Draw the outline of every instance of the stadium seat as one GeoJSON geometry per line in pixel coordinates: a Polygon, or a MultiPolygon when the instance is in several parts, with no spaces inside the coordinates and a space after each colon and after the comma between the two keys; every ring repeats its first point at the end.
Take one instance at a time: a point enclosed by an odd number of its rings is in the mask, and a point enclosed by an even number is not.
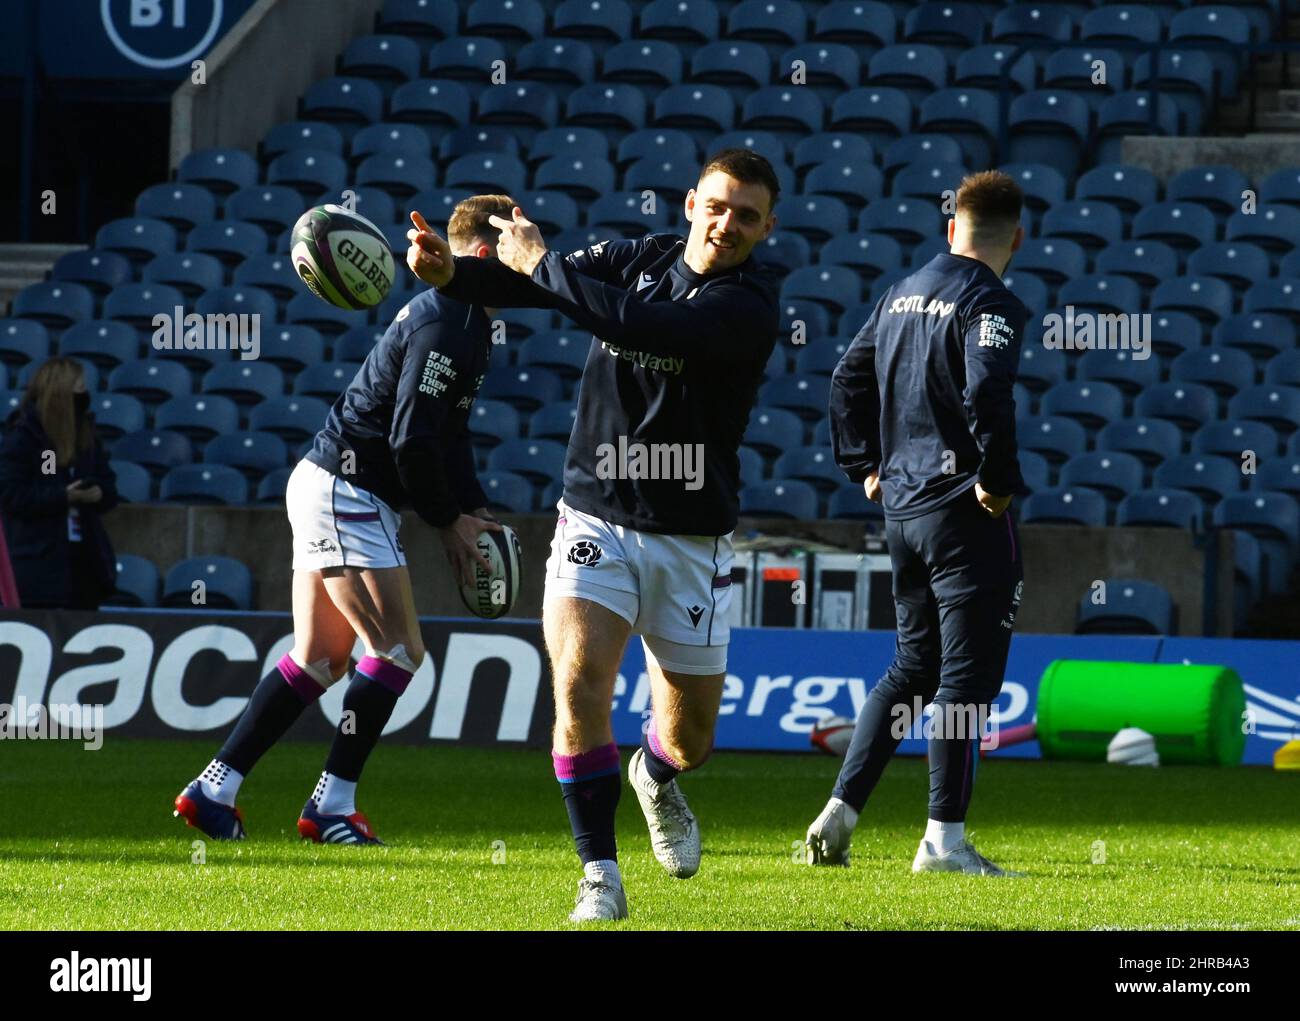
{"type": "Polygon", "coordinates": [[[1253,244],[1242,242],[1218,242],[1194,251],[1188,259],[1187,270],[1189,274],[1199,276],[1214,276],[1225,280],[1238,290],[1248,288],[1256,281],[1263,281],[1270,273],[1270,264],[1268,256],[1263,250],[1253,244]]]}
{"type": "Polygon", "coordinates": [[[1064,49],[1046,56],[1043,65],[1043,84],[1046,88],[1070,90],[1085,101],[1092,112],[1097,111],[1104,100],[1127,88],[1128,75],[1125,58],[1117,49],[1101,47],[1064,49]],[[1097,81],[1098,61],[1105,66],[1105,81],[1097,81]]]}
{"type": "Polygon", "coordinates": [[[241,359],[217,363],[203,375],[201,387],[203,393],[227,397],[242,406],[249,406],[265,400],[281,396],[284,391],[284,375],[277,366],[266,362],[241,359]]]}
{"type": "Polygon", "coordinates": [[[288,480],[293,470],[291,467],[283,467],[269,473],[258,482],[255,494],[255,502],[260,505],[284,505],[288,480]]]}
{"type": "Polygon", "coordinates": [[[332,404],[351,382],[360,366],[356,363],[348,362],[332,362],[309,367],[295,377],[293,387],[293,395],[315,397],[332,404]]]}
{"type": "Polygon", "coordinates": [[[967,169],[960,164],[941,161],[923,160],[908,164],[898,169],[889,185],[889,196],[900,198],[915,198],[932,201],[949,189],[955,193],[967,169]]]}
{"type": "Polygon", "coordinates": [[[512,472],[539,484],[562,478],[566,451],[564,445],[556,441],[529,437],[505,439],[488,453],[487,465],[490,470],[512,472]]]}
{"type": "MultiPolygon", "coordinates": [[[[469,418],[469,427],[473,443],[480,448],[493,446],[506,439],[515,438],[521,434],[520,416],[517,410],[507,403],[480,397],[473,404],[469,418]]],[[[534,413],[531,422],[535,422],[541,411],[534,413]]],[[[566,403],[564,407],[572,409],[572,405],[566,403]]],[[[567,440],[568,432],[563,436],[567,440]]]]}
{"type": "Polygon", "coordinates": [[[1294,207],[1300,206],[1300,169],[1284,169],[1273,172],[1261,182],[1258,195],[1259,203],[1265,207],[1282,204],[1294,207]]]}
{"type": "Polygon", "coordinates": [[[755,247],[753,255],[756,260],[776,267],[785,274],[811,263],[811,247],[807,238],[793,232],[777,228],[763,241],[755,247]]]}
{"type": "Polygon", "coordinates": [[[420,37],[447,38],[456,34],[459,8],[456,4],[431,3],[427,0],[386,0],[377,18],[377,27],[381,32],[420,37]]]}
{"type": "Polygon", "coordinates": [[[634,131],[646,127],[646,95],[638,87],[625,83],[613,82],[581,86],[570,94],[565,105],[566,123],[623,131],[634,131]]]}
{"type": "Polygon", "coordinates": [[[169,502],[191,504],[236,505],[248,503],[248,484],[244,476],[235,468],[222,464],[195,464],[180,466],[172,469],[161,479],[159,490],[159,500],[165,503],[169,502]]]}
{"type": "Polygon", "coordinates": [[[1261,422],[1272,427],[1282,435],[1288,435],[1300,427],[1300,388],[1276,385],[1266,383],[1244,389],[1230,400],[1228,407],[1229,416],[1234,419],[1261,422]]]}
{"type": "Polygon", "coordinates": [[[922,101],[918,108],[917,127],[923,131],[942,132],[948,134],[958,141],[967,157],[965,162],[971,166],[987,166],[991,164],[999,118],[997,96],[990,90],[958,87],[936,91],[922,101]]]}
{"type": "Polygon", "coordinates": [[[1014,178],[1022,191],[1026,205],[1036,214],[1067,200],[1068,183],[1066,177],[1057,169],[1046,163],[1025,162],[1004,164],[1002,170],[1014,178]]]}
{"type": "Polygon", "coordinates": [[[110,441],[125,433],[141,430],[146,427],[146,417],[143,405],[132,396],[125,394],[96,393],[91,396],[90,411],[94,417],[95,428],[99,434],[110,441]]]}
{"type": "Polygon", "coordinates": [[[1300,234],[1300,210],[1292,206],[1279,205],[1262,207],[1253,213],[1236,212],[1227,219],[1224,235],[1228,241],[1251,242],[1271,252],[1291,251],[1300,234]]]}
{"type": "Polygon", "coordinates": [[[1280,352],[1293,349],[1297,342],[1296,326],[1289,320],[1278,314],[1253,312],[1235,314],[1221,321],[1213,330],[1213,343],[1217,346],[1240,348],[1257,359],[1269,358],[1280,352]]]}
{"type": "Polygon", "coordinates": [[[12,314],[17,318],[34,320],[42,325],[56,329],[62,329],[80,321],[89,320],[94,317],[95,299],[93,292],[84,285],[66,281],[43,281],[26,286],[12,302],[12,314]]]}
{"type": "Polygon", "coordinates": [[[794,449],[803,445],[804,428],[800,417],[791,411],[775,408],[756,407],[752,413],[744,436],[743,443],[756,449],[767,456],[775,456],[789,449],[794,449]]]}
{"type": "Polygon", "coordinates": [[[942,50],[921,41],[910,41],[885,47],[877,51],[869,60],[867,78],[871,84],[901,89],[915,104],[933,91],[944,88],[948,84],[949,64],[942,50]]]}
{"type": "Polygon", "coordinates": [[[838,315],[848,308],[860,303],[862,299],[860,277],[851,270],[841,266],[820,265],[795,270],[784,279],[780,293],[782,302],[797,300],[814,301],[826,307],[832,315],[838,315]]]}
{"type": "Polygon", "coordinates": [[[812,301],[800,299],[790,299],[781,301],[779,308],[781,318],[778,327],[778,336],[794,337],[797,333],[806,341],[810,338],[814,340],[826,336],[830,333],[830,315],[826,306],[812,301]]]}
{"type": "Polygon", "coordinates": [[[192,557],[175,564],[166,574],[160,605],[174,607],[240,610],[253,610],[253,577],[248,567],[236,559],[222,556],[192,557]]]}
{"type": "MultiPolygon", "coordinates": [[[[345,153],[345,140],[337,127],[324,121],[311,121],[295,120],[280,123],[267,132],[262,141],[261,151],[262,159],[269,160],[294,149],[310,149],[329,152],[341,156],[345,153]]],[[[236,192],[227,199],[227,210],[230,200],[236,192]]],[[[245,190],[255,191],[256,187],[245,190]]]]}
{"type": "Polygon", "coordinates": [[[307,88],[301,103],[303,119],[321,120],[335,125],[346,138],[353,136],[359,128],[382,119],[384,104],[384,93],[376,83],[365,78],[353,76],[334,76],[316,82],[307,88]]]}
{"type": "Polygon", "coordinates": [[[546,369],[532,366],[513,369],[500,369],[488,374],[479,392],[479,397],[503,401],[522,411],[532,411],[543,405],[557,402],[564,397],[564,386],[560,376],[546,369]]]}
{"type": "MultiPolygon", "coordinates": [[[[587,206],[588,223],[612,226],[635,233],[659,232],[670,229],[671,224],[667,202],[654,202],[649,213],[645,211],[646,199],[640,192],[627,191],[603,195],[587,206]]],[[[664,159],[653,162],[669,162],[664,159]]],[[[652,161],[646,160],[639,163],[648,163],[652,161]]]]}
{"type": "Polygon", "coordinates": [[[269,472],[285,466],[289,459],[289,448],[279,436],[255,430],[245,430],[219,435],[208,442],[204,449],[203,456],[204,463],[230,466],[239,470],[252,482],[269,472]]]}
{"type": "Polygon", "coordinates": [[[1196,494],[1205,504],[1212,505],[1224,497],[1238,493],[1243,489],[1244,478],[1240,460],[1233,460],[1216,455],[1195,453],[1176,457],[1158,466],[1153,474],[1153,482],[1156,487],[1176,488],[1196,494]]]}
{"type": "Polygon", "coordinates": [[[1202,504],[1196,495],[1177,488],[1156,488],[1133,493],[1123,499],[1116,509],[1116,525],[1122,527],[1168,527],[1200,531],[1202,519],[1202,504]]]}
{"type": "MultiPolygon", "coordinates": [[[[848,233],[850,225],[850,214],[847,206],[842,200],[828,196],[787,196],[778,201],[777,218],[786,230],[795,232],[813,243],[821,243],[848,233]]],[[[882,204],[874,204],[865,212],[870,213],[882,204]]]]}
{"type": "Polygon", "coordinates": [[[1277,453],[1282,448],[1277,434],[1271,426],[1263,422],[1228,419],[1207,422],[1192,437],[1191,448],[1194,452],[1224,456],[1241,465],[1244,451],[1253,451],[1261,458],[1266,458],[1277,453]]]}
{"type": "MultiPolygon", "coordinates": [[[[986,33],[984,14],[976,5],[968,3],[928,3],[913,4],[903,20],[903,38],[910,43],[925,43],[952,48],[966,48],[982,41],[986,33]]],[[[943,87],[941,81],[934,88],[943,87]]]]}
{"type": "MultiPolygon", "coordinates": [[[[560,103],[555,87],[545,82],[533,81],[521,81],[502,88],[490,88],[480,95],[475,123],[490,125],[516,125],[535,130],[551,129],[558,123],[560,103]]],[[[456,183],[447,178],[446,184],[456,183]]]]}
{"type": "Polygon", "coordinates": [[[1193,383],[1165,382],[1150,388],[1142,393],[1136,400],[1134,409],[1137,414],[1171,421],[1185,431],[1194,429],[1216,417],[1217,407],[1214,391],[1208,387],[1193,383]]]}
{"type": "Polygon", "coordinates": [[[178,180],[201,185],[219,195],[226,195],[241,188],[249,187],[258,183],[260,171],[257,161],[250,155],[238,149],[209,148],[191,152],[182,160],[177,173],[178,180]]]}
{"type": "Polygon", "coordinates": [[[777,67],[784,70],[794,68],[799,61],[807,88],[811,88],[828,106],[840,92],[857,86],[861,78],[861,61],[853,48],[842,44],[826,42],[806,42],[785,50],[778,58],[777,67]]]}
{"type": "Polygon", "coordinates": [[[164,430],[145,430],[126,433],[113,443],[112,454],[115,460],[129,461],[147,470],[156,479],[171,468],[192,462],[192,450],[189,441],[182,435],[164,430]]]}
{"type": "MultiPolygon", "coordinates": [[[[528,434],[529,438],[548,439],[567,444],[570,438],[576,417],[576,406],[571,402],[563,401],[556,404],[547,405],[537,409],[530,417],[528,423],[528,434]]],[[[501,406],[513,411],[507,404],[501,406]]]]}
{"type": "Polygon", "coordinates": [[[465,14],[464,31],[469,34],[519,41],[537,39],[545,34],[546,22],[546,12],[539,0],[473,0],[465,14]]]}
{"type": "Polygon", "coordinates": [[[1087,273],[1087,254],[1078,243],[1062,238],[1034,238],[1026,237],[1021,247],[1013,257],[1012,266],[1018,271],[1030,272],[1052,285],[1058,285],[1065,281],[1082,277],[1087,273]]]}
{"type": "Polygon", "coordinates": [[[997,42],[1018,43],[1042,41],[1068,41],[1072,36],[1073,24],[1069,13],[1053,5],[1024,4],[1003,8],[992,20],[989,33],[990,39],[997,42]]]}
{"type": "Polygon", "coordinates": [[[937,203],[914,199],[888,199],[871,203],[862,213],[858,220],[858,229],[862,232],[880,232],[891,236],[905,244],[913,244],[939,237],[945,222],[937,203]]]}
{"type": "Polygon", "coordinates": [[[1083,426],[1073,419],[1061,417],[1039,415],[1022,418],[1017,424],[1017,439],[1022,448],[1037,452],[1053,465],[1060,465],[1070,458],[1087,451],[1087,434],[1083,426]]]}
{"type": "Polygon", "coordinates": [[[1242,300],[1242,311],[1246,313],[1275,313],[1286,316],[1294,322],[1300,322],[1300,278],[1262,280],[1247,290],[1242,300]]]}
{"type": "MultiPolygon", "coordinates": [[[[249,415],[248,423],[251,430],[277,435],[288,444],[299,444],[312,437],[324,426],[330,406],[323,400],[309,396],[294,395],[270,397],[252,406],[249,415]]],[[[233,427],[222,432],[235,431],[233,427]]]]}
{"type": "MultiPolygon", "coordinates": [[[[538,189],[549,189],[564,193],[581,202],[590,202],[602,195],[612,192],[616,185],[615,169],[608,160],[592,160],[582,157],[559,156],[547,160],[538,167],[534,177],[534,187],[538,189]]],[[[624,185],[631,191],[636,185],[624,185]]],[[[576,226],[576,221],[568,226],[576,226]]]]}
{"type": "Polygon", "coordinates": [[[1069,524],[1090,527],[1103,527],[1106,523],[1106,499],[1097,491],[1086,488],[1067,488],[1059,486],[1038,491],[1025,498],[1021,507],[1021,520],[1023,524],[1069,524]]]}
{"type": "Polygon", "coordinates": [[[1088,12],[1080,23],[1080,37],[1087,40],[1102,41],[1130,41],[1152,43],[1160,39],[1163,31],[1161,20],[1156,10],[1136,4],[1122,4],[1099,7],[1088,12]]]}
{"type": "Polygon", "coordinates": [[[1170,367],[1170,381],[1202,384],[1211,388],[1222,397],[1229,398],[1253,384],[1255,379],[1255,366],[1250,356],[1238,349],[1213,347],[1184,352],[1174,359],[1170,367]]]}
{"type": "Polygon", "coordinates": [[[86,320],[72,326],[61,334],[59,345],[59,355],[66,357],[76,357],[93,364],[102,370],[110,371],[121,363],[136,359],[140,354],[140,336],[134,328],[124,322],[103,320],[86,320]]]}
{"type": "Polygon", "coordinates": [[[882,148],[896,139],[906,136],[912,131],[913,107],[906,93],[898,89],[881,86],[867,86],[850,90],[835,100],[830,111],[828,128],[833,131],[859,134],[875,148],[882,148]]]}
{"type": "Polygon", "coordinates": [[[1274,492],[1255,492],[1227,497],[1215,507],[1212,520],[1216,527],[1242,530],[1250,533],[1259,541],[1268,563],[1267,591],[1271,596],[1285,592],[1300,540],[1300,510],[1291,495],[1274,492]]]}
{"type": "MultiPolygon", "coordinates": [[[[690,60],[690,80],[694,83],[704,83],[727,87],[730,96],[732,89],[756,90],[767,86],[772,77],[772,60],[764,46],[758,42],[730,39],[708,44],[695,51],[690,60]]],[[[606,57],[606,77],[610,77],[608,67],[609,61],[606,57]]],[[[671,46],[666,43],[659,43],[660,46],[671,46]]]]}
{"type": "Polygon", "coordinates": [[[240,418],[239,409],[233,400],[221,395],[202,394],[198,395],[183,395],[169,399],[157,408],[154,418],[154,428],[184,435],[192,441],[205,442],[217,435],[235,431],[239,428],[240,418]]]}
{"type": "Polygon", "coordinates": [[[1134,240],[1155,240],[1164,242],[1184,252],[1209,245],[1215,241],[1217,229],[1213,213],[1203,206],[1187,202],[1166,201],[1144,208],[1135,216],[1132,226],[1132,236],[1134,240]]]}
{"type": "MultiPolygon", "coordinates": [[[[591,40],[607,43],[617,43],[621,40],[630,40],[633,34],[633,10],[624,0],[564,0],[555,11],[552,19],[550,35],[591,40]]],[[[613,50],[606,51],[606,60],[613,50]]]]}
{"type": "Polygon", "coordinates": [[[1091,147],[1099,164],[1117,164],[1121,156],[1121,143],[1125,136],[1139,134],[1172,136],[1179,133],[1179,110],[1171,99],[1159,93],[1153,107],[1148,91],[1128,91],[1104,100],[1099,110],[1091,147]]]}
{"type": "Polygon", "coordinates": [[[1205,338],[1203,326],[1196,317],[1186,312],[1162,310],[1152,314],[1151,325],[1151,344],[1157,354],[1170,359],[1184,352],[1201,346],[1205,338]]]}
{"type": "Polygon", "coordinates": [[[1073,305],[1078,309],[1093,312],[1097,311],[1124,314],[1135,313],[1142,308],[1142,293],[1137,283],[1123,276],[1099,273],[1079,277],[1062,284],[1058,290],[1056,302],[1060,306],[1073,305]]]}
{"type": "Polygon", "coordinates": [[[108,389],[115,392],[130,394],[147,403],[158,403],[173,397],[191,393],[191,380],[189,372],[177,361],[151,358],[125,362],[110,373],[108,380],[108,389]]]}
{"type": "Polygon", "coordinates": [[[145,467],[132,461],[113,458],[109,463],[114,472],[119,499],[125,502],[146,503],[151,501],[152,480],[150,473],[145,467]]]}
{"type": "Polygon", "coordinates": [[[1040,226],[1040,237],[1060,237],[1075,241],[1086,249],[1096,250],[1122,240],[1123,232],[1123,221],[1119,209],[1107,203],[1093,200],[1076,200],[1058,205],[1045,213],[1040,226]]]}
{"type": "Polygon", "coordinates": [[[791,411],[807,421],[816,421],[826,414],[829,397],[829,379],[820,375],[789,376],[773,379],[762,386],[759,392],[759,405],[764,408],[776,408],[791,411]]]}
{"type": "Polygon", "coordinates": [[[1010,148],[1007,154],[1011,162],[1043,164],[1053,168],[1065,178],[1072,178],[1076,175],[1089,134],[1091,112],[1087,103],[1078,95],[1068,90],[1044,90],[1027,93],[1013,100],[1008,114],[1010,148]]]}
{"type": "Polygon", "coordinates": [[[1266,365],[1264,379],[1268,384],[1300,388],[1300,349],[1294,348],[1287,351],[1282,352],[1271,358],[1266,365]]]}
{"type": "MultiPolygon", "coordinates": [[[[437,173],[433,161],[426,156],[407,153],[381,152],[367,157],[361,162],[356,171],[354,181],[361,186],[369,186],[380,189],[396,199],[403,199],[432,187],[436,181],[437,173]]],[[[363,208],[359,202],[357,212],[370,216],[371,210],[363,208]]],[[[376,220],[381,223],[389,222],[387,216],[376,220]]]]}
{"type": "Polygon", "coordinates": [[[155,565],[145,557],[129,554],[117,554],[114,591],[102,605],[120,607],[152,607],[157,605],[160,585],[159,573],[155,565]]]}
{"type": "Polygon", "coordinates": [[[1283,460],[1272,460],[1260,465],[1251,487],[1256,491],[1279,492],[1288,494],[1295,498],[1300,497],[1300,458],[1294,457],[1283,460]]]}
{"type": "Polygon", "coordinates": [[[743,486],[740,493],[740,513],[746,516],[788,518],[798,520],[815,520],[818,516],[818,502],[816,489],[807,483],[796,480],[771,480],[743,486]]]}
{"type": "Polygon", "coordinates": [[[1235,168],[1228,166],[1198,166],[1175,174],[1169,181],[1166,194],[1169,200],[1180,202],[1195,202],[1207,207],[1218,216],[1223,217],[1240,209],[1243,199],[1243,193],[1251,188],[1249,179],[1235,168]]]}
{"type": "Polygon", "coordinates": [[[389,104],[389,119],[400,122],[455,127],[466,125],[471,119],[471,96],[464,84],[449,78],[419,78],[401,85],[394,91],[389,104]]]}
{"type": "Polygon", "coordinates": [[[1134,455],[1113,451],[1098,451],[1074,456],[1062,466],[1059,477],[1059,487],[1073,489],[1084,487],[1098,491],[1112,504],[1141,489],[1143,481],[1143,465],[1134,455]]]}
{"type": "Polygon", "coordinates": [[[1111,422],[1124,417],[1124,398],[1119,388],[1104,382],[1063,382],[1052,385],[1043,395],[1041,405],[1043,415],[1065,417],[1075,420],[1090,430],[1096,430],[1111,422]]]}
{"type": "MultiPolygon", "coordinates": [[[[260,337],[260,323],[270,323],[274,321],[277,310],[276,302],[270,293],[255,286],[233,285],[207,291],[196,302],[194,308],[201,315],[240,315],[259,316],[261,321],[248,319],[248,323],[259,322],[255,329],[260,337]]],[[[226,341],[234,347],[238,339],[232,335],[226,341]]]]}
{"type": "MultiPolygon", "coordinates": [[[[513,196],[530,220],[537,224],[545,236],[576,228],[580,217],[579,208],[573,197],[560,190],[529,190],[513,196]]],[[[603,157],[599,157],[600,165],[608,165],[603,157]]],[[[581,157],[583,163],[587,162],[587,157],[581,157]]]]}
{"type": "MultiPolygon", "coordinates": [[[[234,270],[233,280],[236,290],[245,287],[259,290],[281,300],[286,300],[300,293],[303,284],[295,270],[290,256],[278,254],[265,254],[249,257],[234,270]]],[[[262,324],[269,325],[270,319],[262,324]]]]}
{"type": "Polygon", "coordinates": [[[1020,450],[1018,454],[1022,478],[1031,493],[1050,488],[1051,484],[1051,466],[1047,460],[1038,453],[1028,450],[1020,450]]]}
{"type": "Polygon", "coordinates": [[[788,194],[794,191],[794,176],[788,167],[787,147],[783,139],[773,132],[749,128],[745,128],[717,136],[707,147],[709,154],[730,147],[750,148],[770,161],[784,192],[788,194]]]}
{"type": "Polygon", "coordinates": [[[1143,54],[1135,60],[1132,81],[1135,89],[1146,91],[1151,88],[1153,80],[1160,96],[1161,107],[1167,104],[1177,111],[1182,134],[1198,135],[1207,111],[1216,99],[1216,71],[1213,59],[1205,52],[1170,49],[1161,50],[1158,66],[1153,64],[1150,54],[1143,54]]]}
{"type": "Polygon", "coordinates": [[[266,252],[268,248],[268,240],[265,230],[253,224],[229,221],[216,221],[194,228],[186,238],[186,250],[212,255],[228,267],[232,267],[247,258],[266,252]]]}
{"type": "Polygon", "coordinates": [[[585,365],[592,343],[590,335],[576,330],[545,330],[531,335],[521,344],[518,355],[518,365],[523,366],[530,365],[543,367],[557,373],[565,379],[574,380],[580,376],[585,365]]]}
{"type": "Polygon", "coordinates": [[[194,299],[206,291],[222,286],[225,278],[225,268],[215,256],[198,253],[188,252],[173,254],[162,254],[150,260],[143,268],[141,280],[145,283],[156,283],[173,287],[188,299],[194,299]]]}
{"type": "Polygon", "coordinates": [[[720,37],[721,18],[717,7],[708,0],[654,0],[640,10],[639,35],[647,38],[672,40],[678,42],[702,44],[714,41],[720,37]]]}
{"type": "MultiPolygon", "coordinates": [[[[623,136],[617,147],[615,163],[624,166],[641,159],[656,159],[688,164],[699,162],[699,147],[688,133],[676,129],[656,128],[646,128],[623,136]]],[[[534,150],[538,143],[534,142],[534,150]]]]}
{"type": "Polygon", "coordinates": [[[1095,584],[1080,601],[1076,634],[1176,635],[1178,631],[1176,610],[1172,599],[1164,589],[1150,582],[1112,578],[1104,580],[1102,589],[1098,589],[1095,584]]]}
{"type": "Polygon", "coordinates": [[[843,486],[845,479],[844,473],[836,463],[831,448],[827,446],[800,448],[788,451],[777,458],[773,466],[772,477],[774,481],[796,480],[807,483],[823,493],[829,493],[843,486]]]}
{"type": "Polygon", "coordinates": [[[133,271],[131,262],[121,253],[88,249],[68,252],[56,261],[51,271],[50,280],[78,283],[88,288],[101,298],[108,291],[131,280],[133,271]]]}
{"type": "MultiPolygon", "coordinates": [[[[356,325],[358,313],[333,306],[304,291],[288,301],[282,317],[288,325],[305,325],[317,330],[327,338],[342,333],[356,325]]],[[[398,306],[392,310],[392,314],[396,313],[398,306]]]]}
{"type": "Polygon", "coordinates": [[[893,10],[885,3],[874,0],[832,0],[816,12],[813,35],[816,40],[876,48],[896,42],[898,23],[893,10]]]}
{"type": "Polygon", "coordinates": [[[421,50],[416,42],[399,34],[380,34],[364,36],[354,39],[347,45],[339,61],[339,70],[343,75],[368,79],[376,82],[388,92],[396,85],[419,76],[421,64],[421,50]]]}
{"type": "Polygon", "coordinates": [[[824,103],[816,93],[804,86],[771,85],[760,89],[747,96],[742,106],[741,123],[746,129],[794,133],[800,136],[821,131],[826,117],[824,103]]]}
{"type": "Polygon", "coordinates": [[[213,193],[206,188],[197,184],[177,182],[150,186],[140,193],[135,204],[135,217],[162,220],[183,231],[216,218],[217,205],[213,193]]]}
{"type": "Polygon", "coordinates": [[[886,234],[859,234],[834,238],[818,249],[819,265],[846,266],[863,277],[870,278],[901,268],[903,263],[902,248],[898,241],[886,234]]]}
{"type": "Polygon", "coordinates": [[[1016,53],[1017,47],[1002,43],[993,43],[964,49],[956,58],[953,82],[958,87],[994,90],[995,94],[1001,87],[1003,80],[1008,81],[1012,96],[1035,89],[1038,73],[1036,59],[1032,53],[1023,53],[1007,71],[1008,63],[1016,53]]]}
{"type": "MultiPolygon", "coordinates": [[[[463,155],[487,152],[499,152],[516,157],[520,155],[520,144],[518,136],[505,125],[469,125],[449,130],[442,134],[437,144],[437,155],[440,163],[447,164],[463,155]]],[[[534,138],[534,147],[538,141],[534,138]]]]}
{"type": "Polygon", "coordinates": [[[453,161],[444,171],[444,184],[449,188],[457,187],[494,193],[514,194],[525,189],[527,172],[523,163],[517,158],[502,154],[468,154],[453,161]]]}
{"type": "Polygon", "coordinates": [[[529,480],[518,474],[508,471],[486,471],[479,474],[479,482],[488,499],[488,509],[495,512],[516,513],[522,514],[534,512],[536,503],[533,486],[529,480]]]}
{"type": "Polygon", "coordinates": [[[1151,172],[1143,168],[1112,163],[1095,167],[1080,176],[1075,186],[1075,200],[1100,200],[1128,212],[1134,212],[1153,205],[1158,201],[1160,188],[1159,182],[1151,172]]]}

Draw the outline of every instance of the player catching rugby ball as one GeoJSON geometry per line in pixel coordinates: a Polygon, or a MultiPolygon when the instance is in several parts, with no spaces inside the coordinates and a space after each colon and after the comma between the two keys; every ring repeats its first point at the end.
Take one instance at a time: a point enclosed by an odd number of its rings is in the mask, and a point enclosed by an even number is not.
{"type": "MultiPolygon", "coordinates": [[[[343,699],[343,716],[319,780],[298,821],[299,834],[318,843],[380,844],[365,816],[355,808],[355,791],[365,762],[425,654],[399,532],[399,509],[407,503],[438,532],[459,582],[472,582],[476,563],[490,567],[475,545],[479,532],[501,530],[486,512],[487,499],[475,475],[467,421],[490,358],[490,310],[428,289],[402,308],[331,410],[313,446],[288,479],[286,502],[293,533],[293,612],[295,645],[257,685],[234,730],[208,767],[175,798],[176,813],[214,839],[242,839],[246,833],[235,798],[247,773],[303,712],[347,672],[357,636],[366,646],[343,699]]],[[[513,200],[505,195],[479,195],[457,204],[447,228],[457,255],[470,259],[494,255],[497,233],[488,219],[512,214],[513,200]]]]}
{"type": "Polygon", "coordinates": [[[628,909],[616,860],[615,813],[621,790],[621,766],[611,727],[611,706],[617,674],[630,634],[641,634],[651,686],[653,714],[628,772],[648,823],[655,856],[674,877],[691,877],[701,863],[699,827],[675,781],[679,773],[699,767],[710,753],[726,672],[732,545],[740,487],[738,451],[779,324],[777,284],[750,256],[772,230],[779,183],[768,161],[748,149],[728,149],[710,158],[684,202],[690,235],[652,234],[640,240],[610,240],[567,255],[548,251],[537,228],[518,210],[491,219],[501,232],[497,260],[461,258],[415,214],[407,265],[444,295],[467,302],[556,309],[595,335],[583,373],[545,584],[542,624],[553,673],[556,709],[553,760],[584,872],[572,921],[625,918],[628,909]],[[687,478],[610,469],[612,450],[702,452],[702,472],[687,478]]]}

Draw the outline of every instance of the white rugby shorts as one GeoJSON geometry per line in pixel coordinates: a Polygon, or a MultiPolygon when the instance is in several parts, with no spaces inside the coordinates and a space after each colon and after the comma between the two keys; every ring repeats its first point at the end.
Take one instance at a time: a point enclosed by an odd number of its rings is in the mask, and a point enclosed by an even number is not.
{"type": "Polygon", "coordinates": [[[725,673],[728,643],[733,551],[731,534],[719,537],[656,534],[618,526],[558,502],[559,515],[546,568],[545,600],[566,595],[592,601],[623,617],[642,638],[647,658],[657,661],[664,670],[701,675],[725,673]]]}
{"type": "Polygon", "coordinates": [[[286,505],[293,535],[293,570],[313,570],[341,566],[376,568],[406,566],[406,560],[399,536],[400,516],[385,501],[303,458],[291,474],[286,487],[286,505]]]}

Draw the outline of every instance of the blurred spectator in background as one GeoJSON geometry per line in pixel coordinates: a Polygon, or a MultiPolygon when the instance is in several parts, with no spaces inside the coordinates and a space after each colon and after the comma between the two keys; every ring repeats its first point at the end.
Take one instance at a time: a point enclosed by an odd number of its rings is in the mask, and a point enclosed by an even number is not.
{"type": "Polygon", "coordinates": [[[95,431],[83,369],[76,360],[58,357],[45,361],[33,375],[20,404],[4,424],[0,445],[0,511],[21,606],[95,610],[115,589],[115,555],[100,516],[118,504],[115,475],[95,431]]]}

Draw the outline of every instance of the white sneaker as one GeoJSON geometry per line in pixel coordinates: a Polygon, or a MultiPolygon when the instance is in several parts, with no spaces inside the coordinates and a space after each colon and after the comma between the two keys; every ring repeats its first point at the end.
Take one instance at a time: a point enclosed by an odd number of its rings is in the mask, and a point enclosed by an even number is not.
{"type": "Polygon", "coordinates": [[[665,785],[657,784],[646,770],[643,750],[638,748],[629,761],[628,773],[631,784],[636,793],[648,825],[655,857],[669,874],[677,878],[689,878],[697,872],[700,864],[701,844],[698,824],[675,780],[665,785]]]}
{"type": "Polygon", "coordinates": [[[615,921],[628,918],[627,898],[621,886],[601,880],[594,880],[585,876],[579,882],[578,894],[575,907],[568,919],[573,922],[615,921]]]}
{"type": "Polygon", "coordinates": [[[959,872],[967,874],[1012,878],[1024,877],[1025,873],[1005,870],[978,853],[972,844],[967,840],[950,852],[940,855],[930,841],[922,839],[912,865],[912,872],[959,872]]]}
{"type": "Polygon", "coordinates": [[[842,802],[831,800],[809,828],[805,840],[807,865],[849,865],[852,831],[845,817],[846,805],[842,802]]]}

